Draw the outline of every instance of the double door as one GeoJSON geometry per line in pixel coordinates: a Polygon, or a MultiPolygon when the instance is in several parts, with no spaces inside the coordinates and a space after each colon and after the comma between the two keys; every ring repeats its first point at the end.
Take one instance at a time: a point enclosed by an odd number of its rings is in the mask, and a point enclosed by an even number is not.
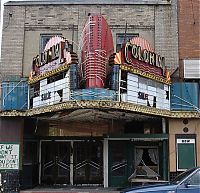
{"type": "Polygon", "coordinates": [[[70,142],[54,141],[46,141],[41,143],[41,153],[42,157],[41,164],[41,181],[43,184],[47,184],[51,185],[56,184],[69,184],[70,180],[70,153],[71,149],[70,146],[70,142]]]}
{"type": "Polygon", "coordinates": [[[78,184],[103,184],[103,149],[101,141],[42,141],[41,146],[41,183],[46,184],[69,184],[73,185],[78,184]]]}

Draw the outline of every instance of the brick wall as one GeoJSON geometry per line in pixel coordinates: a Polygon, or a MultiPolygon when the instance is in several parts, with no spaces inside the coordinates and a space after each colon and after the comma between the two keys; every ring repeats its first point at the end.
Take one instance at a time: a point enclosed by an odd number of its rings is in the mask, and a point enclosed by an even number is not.
{"type": "Polygon", "coordinates": [[[2,75],[3,77],[9,74],[10,75],[22,75],[23,52],[24,38],[24,29],[25,11],[25,7],[21,7],[18,6],[14,7],[5,7],[4,12],[4,18],[2,36],[2,46],[1,69],[2,75]]]}
{"type": "MultiPolygon", "coordinates": [[[[3,32],[2,57],[2,72],[5,74],[14,74],[28,76],[31,68],[32,58],[39,53],[39,41],[41,33],[61,33],[67,38],[71,39],[73,31],[71,26],[75,25],[74,36],[74,41],[79,45],[82,30],[87,17],[88,13],[101,13],[107,20],[112,30],[114,43],[116,40],[116,33],[125,33],[126,21],[128,25],[127,33],[138,33],[144,38],[148,40],[157,53],[165,57],[167,66],[173,69],[178,65],[177,31],[176,8],[176,0],[172,0],[172,3],[160,4],[145,4],[143,0],[141,4],[119,5],[116,4],[112,5],[91,5],[80,5],[76,4],[72,5],[37,5],[5,6],[4,23],[5,27],[8,23],[9,19],[7,14],[12,13],[12,17],[8,26],[3,32]]],[[[75,46],[75,51],[79,51],[78,46],[75,46]]]]}
{"type": "Polygon", "coordinates": [[[193,58],[200,58],[200,12],[199,14],[200,6],[200,0],[179,0],[178,7],[178,13],[179,25],[178,23],[179,31],[179,49],[180,59],[193,58]]]}
{"type": "Polygon", "coordinates": [[[156,52],[165,57],[166,62],[166,66],[170,69],[170,72],[177,68],[178,60],[178,43],[177,22],[177,14],[176,9],[177,11],[176,1],[173,1],[173,2],[172,6],[155,6],[155,44],[156,52]]]}

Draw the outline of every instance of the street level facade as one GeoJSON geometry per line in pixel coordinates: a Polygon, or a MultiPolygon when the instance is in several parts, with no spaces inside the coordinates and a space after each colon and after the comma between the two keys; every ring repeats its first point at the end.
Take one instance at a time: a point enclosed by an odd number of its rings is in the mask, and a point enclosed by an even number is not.
{"type": "Polygon", "coordinates": [[[149,1],[136,1],[132,2],[120,1],[63,1],[46,1],[10,2],[6,3],[4,9],[3,37],[2,41],[1,76],[0,161],[1,179],[7,178],[16,179],[14,184],[0,183],[6,191],[12,186],[19,189],[31,188],[40,185],[84,186],[125,187],[141,179],[151,179],[168,180],[186,169],[200,164],[199,149],[200,128],[198,72],[194,70],[197,74],[188,79],[187,67],[193,63],[193,58],[188,63],[180,45],[182,30],[181,19],[180,3],[175,0],[149,1]]]}

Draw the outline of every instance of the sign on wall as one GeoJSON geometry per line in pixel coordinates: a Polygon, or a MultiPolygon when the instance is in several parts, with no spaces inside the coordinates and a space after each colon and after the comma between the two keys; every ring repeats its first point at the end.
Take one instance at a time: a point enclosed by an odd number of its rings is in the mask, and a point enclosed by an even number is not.
{"type": "Polygon", "coordinates": [[[70,64],[72,61],[72,57],[70,53],[71,50],[70,49],[71,47],[69,43],[65,38],[57,36],[53,37],[47,42],[47,43],[45,47],[44,52],[41,53],[40,56],[38,54],[37,56],[33,58],[32,69],[30,77],[30,79],[34,78],[36,76],[43,75],[66,64],[70,64]]]}
{"type": "Polygon", "coordinates": [[[2,143],[0,143],[0,170],[18,170],[19,168],[19,144],[2,143]]]}
{"type": "Polygon", "coordinates": [[[148,41],[140,37],[134,37],[134,38],[130,40],[124,44],[119,52],[114,54],[110,57],[109,62],[112,65],[119,65],[122,70],[128,71],[132,73],[137,74],[144,77],[169,84],[171,83],[170,74],[165,65],[165,58],[155,53],[148,41]]]}
{"type": "Polygon", "coordinates": [[[177,157],[177,171],[183,171],[192,167],[195,167],[196,165],[196,160],[195,139],[187,138],[180,138],[176,139],[176,147],[177,153],[176,151],[177,157]]]}

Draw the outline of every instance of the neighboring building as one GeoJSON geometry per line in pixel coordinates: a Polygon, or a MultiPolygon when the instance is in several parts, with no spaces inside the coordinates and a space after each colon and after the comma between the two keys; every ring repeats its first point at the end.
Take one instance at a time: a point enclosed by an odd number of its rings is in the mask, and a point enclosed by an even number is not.
{"type": "MultiPolygon", "coordinates": [[[[121,1],[91,1],[61,0],[55,1],[39,1],[9,2],[5,4],[1,69],[2,102],[0,118],[0,146],[2,150],[0,168],[3,172],[3,180],[5,171],[19,180],[19,170],[22,188],[28,188],[39,184],[84,185],[101,185],[105,187],[122,187],[128,185],[130,177],[158,177],[165,180],[169,179],[169,167],[173,175],[176,170],[173,161],[176,152],[173,138],[174,134],[181,134],[177,129],[183,126],[176,126],[186,117],[196,132],[195,140],[191,140],[192,145],[198,141],[199,123],[200,114],[192,108],[197,104],[195,96],[191,102],[193,106],[189,106],[190,111],[170,111],[170,92],[171,82],[168,70],[173,74],[173,79],[179,79],[179,73],[177,6],[177,0],[137,0],[133,2],[121,1]],[[12,156],[4,156],[8,152],[12,156]],[[10,163],[5,165],[6,159],[10,163]]],[[[200,159],[195,151],[196,160],[194,165],[200,165],[200,159]]],[[[171,104],[172,110],[177,110],[175,106],[171,104]]],[[[172,84],[173,89],[176,84],[172,84]]]]}
{"type": "MultiPolygon", "coordinates": [[[[179,47],[179,66],[174,70],[174,74],[178,75],[179,79],[176,78],[174,83],[172,85],[172,91],[171,104],[172,110],[200,112],[199,105],[200,87],[199,89],[200,77],[200,33],[200,20],[199,16],[200,2],[199,0],[193,0],[189,1],[185,0],[178,0],[178,31],[179,39],[178,43],[179,47]]],[[[169,140],[170,167],[171,177],[184,170],[188,168],[196,165],[200,165],[199,161],[200,159],[200,119],[193,119],[189,117],[186,117],[182,119],[169,119],[169,140]]]]}

